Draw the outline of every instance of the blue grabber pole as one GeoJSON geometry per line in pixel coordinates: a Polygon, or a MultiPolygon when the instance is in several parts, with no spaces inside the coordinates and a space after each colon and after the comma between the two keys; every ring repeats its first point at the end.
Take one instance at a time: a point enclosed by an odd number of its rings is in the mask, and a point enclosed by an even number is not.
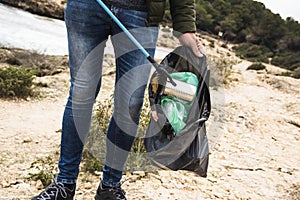
{"type": "Polygon", "coordinates": [[[176,84],[173,80],[172,78],[166,70],[165,68],[159,66],[159,65],[149,54],[143,47],[128,30],[119,20],[111,11],[102,1],[103,0],[97,0],[97,1],[100,5],[113,20],[123,31],[128,37],[138,48],[145,56],[151,63],[155,68],[157,72],[164,76],[168,78],[172,85],[176,86],[176,84]]]}

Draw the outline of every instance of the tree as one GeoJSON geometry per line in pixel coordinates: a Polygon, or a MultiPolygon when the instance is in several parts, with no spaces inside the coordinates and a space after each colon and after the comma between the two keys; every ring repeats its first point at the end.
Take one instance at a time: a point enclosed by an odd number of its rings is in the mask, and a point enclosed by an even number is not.
{"type": "Polygon", "coordinates": [[[262,45],[264,45],[273,50],[275,50],[277,46],[277,42],[275,41],[279,41],[285,34],[286,30],[284,26],[284,22],[282,18],[278,15],[279,14],[275,15],[268,9],[264,11],[261,19],[257,21],[257,24],[252,28],[252,32],[258,39],[257,44],[262,45]]]}

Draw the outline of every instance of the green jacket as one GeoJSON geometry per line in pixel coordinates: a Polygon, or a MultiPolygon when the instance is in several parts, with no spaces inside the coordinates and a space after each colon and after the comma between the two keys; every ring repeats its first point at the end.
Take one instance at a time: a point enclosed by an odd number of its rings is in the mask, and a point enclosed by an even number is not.
{"type": "MultiPolygon", "coordinates": [[[[169,0],[170,5],[170,9],[172,20],[174,32],[174,36],[178,36],[183,33],[190,32],[195,32],[196,30],[195,19],[196,14],[195,13],[195,1],[193,0],[169,0]]],[[[150,26],[152,25],[156,25],[160,22],[161,22],[165,12],[166,6],[166,0],[147,0],[148,14],[147,24],[150,26]]]]}

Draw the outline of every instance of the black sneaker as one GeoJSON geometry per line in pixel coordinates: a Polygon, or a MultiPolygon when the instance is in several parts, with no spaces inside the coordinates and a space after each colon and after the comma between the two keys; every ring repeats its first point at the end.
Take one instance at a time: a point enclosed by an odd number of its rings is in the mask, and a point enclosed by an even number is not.
{"type": "Polygon", "coordinates": [[[41,193],[37,196],[31,199],[34,200],[73,200],[75,193],[76,184],[66,185],[65,185],[62,183],[56,181],[56,179],[53,179],[53,182],[41,193]]]}
{"type": "Polygon", "coordinates": [[[102,181],[99,185],[95,198],[95,200],[126,200],[125,194],[126,194],[124,190],[119,186],[120,187],[109,187],[102,184],[102,181]]]}

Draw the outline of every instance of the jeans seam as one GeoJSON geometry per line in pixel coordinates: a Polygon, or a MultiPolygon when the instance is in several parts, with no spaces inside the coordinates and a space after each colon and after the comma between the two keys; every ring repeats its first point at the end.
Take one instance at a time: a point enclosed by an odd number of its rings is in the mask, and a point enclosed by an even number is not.
{"type": "MultiPolygon", "coordinates": [[[[115,157],[117,145],[117,135],[115,132],[114,137],[115,135],[114,140],[114,145],[113,160],[112,166],[114,166],[114,164],[116,160],[116,155],[115,157]]],[[[116,129],[118,129],[118,122],[117,124],[118,119],[115,118],[116,128],[115,130],[117,133],[116,129]]],[[[117,67],[116,65],[116,69],[118,72],[118,76],[120,76],[120,67],[117,67]]],[[[121,94],[119,93],[120,87],[117,86],[117,88],[115,87],[117,91],[117,94],[115,95],[117,95],[121,94]]],[[[119,77],[116,76],[116,80],[117,80],[115,83],[115,85],[118,85],[119,77]]],[[[114,100],[118,102],[116,103],[119,104],[119,97],[118,97],[114,100]]],[[[118,111],[119,113],[119,109],[114,110],[118,113],[117,114],[116,116],[120,115],[119,114],[118,111]]],[[[111,176],[112,171],[111,169],[110,174],[111,176]]]]}
{"type": "Polygon", "coordinates": [[[64,184],[76,184],[76,181],[78,180],[74,179],[61,179],[57,178],[57,181],[64,184]]]}

